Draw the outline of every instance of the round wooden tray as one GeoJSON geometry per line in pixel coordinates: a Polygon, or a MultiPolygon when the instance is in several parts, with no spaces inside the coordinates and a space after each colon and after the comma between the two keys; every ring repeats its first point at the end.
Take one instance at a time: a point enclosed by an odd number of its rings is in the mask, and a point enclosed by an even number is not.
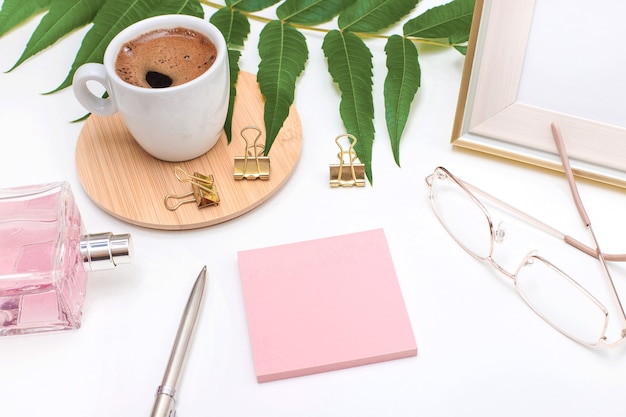
{"type": "MultiPolygon", "coordinates": [[[[255,126],[264,131],[263,108],[264,102],[254,75],[241,71],[238,78],[232,130],[233,137],[229,145],[225,133],[213,148],[203,156],[189,161],[176,163],[166,162],[154,158],[145,152],[134,140],[117,114],[109,117],[90,116],[81,131],[76,148],[76,163],[79,179],[86,192],[97,205],[108,213],[124,221],[144,227],[169,230],[179,230],[200,228],[224,222],[245,214],[271,197],[283,186],[293,171],[298,160],[302,144],[301,125],[296,109],[292,106],[290,113],[271,148],[270,156],[270,180],[235,180],[233,175],[234,169],[234,158],[244,156],[246,144],[239,133],[246,127],[255,126]],[[167,210],[164,201],[167,194],[184,194],[192,191],[191,184],[179,181],[173,172],[176,166],[191,174],[197,172],[206,176],[213,175],[220,200],[219,205],[200,208],[194,203],[184,204],[174,211],[167,210]]],[[[264,143],[265,137],[264,132],[258,143],[264,143]]],[[[249,140],[255,137],[246,131],[249,140]]]]}

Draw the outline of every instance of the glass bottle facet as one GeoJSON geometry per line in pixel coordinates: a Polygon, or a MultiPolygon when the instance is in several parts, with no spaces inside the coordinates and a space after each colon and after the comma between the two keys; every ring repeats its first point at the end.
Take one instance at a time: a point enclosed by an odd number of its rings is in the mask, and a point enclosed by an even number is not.
{"type": "MultiPolygon", "coordinates": [[[[87,270],[102,269],[101,265],[112,267],[119,263],[130,262],[130,235],[99,234],[98,243],[102,246],[102,238],[108,236],[110,242],[115,242],[126,250],[118,250],[117,256],[109,249],[108,259],[98,259],[99,268],[92,268],[90,254],[87,249],[92,235],[86,235],[79,211],[68,183],[61,182],[48,184],[0,190],[0,336],[80,328],[83,304],[85,298],[87,282],[87,270]]],[[[103,258],[101,246],[98,255],[103,258]]]]}

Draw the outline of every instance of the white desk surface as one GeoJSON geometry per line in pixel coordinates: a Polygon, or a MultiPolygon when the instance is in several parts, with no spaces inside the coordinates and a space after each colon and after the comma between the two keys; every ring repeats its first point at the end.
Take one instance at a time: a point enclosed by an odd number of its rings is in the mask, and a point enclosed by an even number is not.
{"type": "MultiPolygon", "coordinates": [[[[510,284],[458,248],[435,219],[427,199],[424,177],[441,164],[469,181],[534,214],[551,224],[585,239],[563,176],[471,152],[453,149],[449,143],[464,58],[453,50],[420,47],[423,85],[415,101],[402,145],[402,169],[394,164],[384,122],[381,89],[384,74],[383,41],[368,42],[375,56],[376,140],[374,147],[374,186],[356,189],[330,189],[327,169],[336,157],[335,137],[344,131],[338,114],[339,96],[327,71],[319,34],[308,34],[310,60],[299,82],[295,100],[303,125],[303,150],[293,177],[273,198],[241,218],[201,230],[174,232],[150,230],[123,223],[97,208],[80,186],[74,163],[74,147],[83,123],[68,123],[85,113],[69,89],[52,95],[41,95],[57,86],[65,77],[85,30],[80,30],[12,72],[0,74],[0,187],[66,180],[71,183],[89,231],[132,232],[135,242],[135,260],[131,266],[90,278],[82,328],[78,331],[0,338],[0,408],[2,417],[53,417],[144,416],[150,413],[156,388],[160,382],[184,304],[194,278],[203,265],[208,265],[210,280],[198,329],[183,377],[178,406],[180,416],[442,416],[553,416],[622,415],[626,378],[626,347],[598,351],[584,348],[555,332],[524,306],[510,284]],[[385,230],[418,345],[417,357],[261,384],[255,378],[236,258],[238,250],[267,246],[378,228],[385,230]]],[[[625,252],[624,191],[581,181],[580,190],[601,243],[607,252],[625,252]]],[[[15,63],[37,23],[37,18],[0,39],[0,69],[5,72],[15,63]]],[[[241,63],[244,70],[256,73],[259,24],[255,23],[241,63]]],[[[426,9],[441,2],[424,0],[418,7],[426,9]]]]}

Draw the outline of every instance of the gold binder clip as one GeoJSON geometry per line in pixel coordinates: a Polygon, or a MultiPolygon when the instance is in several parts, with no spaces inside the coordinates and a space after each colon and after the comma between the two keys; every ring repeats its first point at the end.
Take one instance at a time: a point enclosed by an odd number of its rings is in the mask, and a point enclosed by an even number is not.
{"type": "Polygon", "coordinates": [[[330,185],[332,188],[341,187],[349,187],[353,186],[360,187],[365,187],[365,174],[364,165],[359,160],[353,146],[357,143],[356,137],[350,134],[343,134],[338,136],[335,141],[340,149],[338,154],[339,164],[330,164],[330,185]],[[347,152],[338,141],[344,137],[348,137],[350,141],[350,145],[347,152]],[[344,160],[347,155],[348,161],[344,160]]]}
{"type": "Polygon", "coordinates": [[[175,210],[183,204],[191,203],[195,202],[198,208],[202,208],[219,204],[220,199],[215,186],[213,175],[206,176],[196,172],[191,176],[180,167],[175,167],[174,172],[177,179],[181,182],[188,182],[192,184],[192,191],[188,193],[179,195],[169,194],[165,196],[164,203],[167,209],[171,211],[175,210]],[[170,205],[169,200],[177,200],[176,204],[170,205]],[[193,195],[193,198],[182,200],[185,198],[193,195]]]}
{"type": "Polygon", "coordinates": [[[265,180],[269,180],[270,172],[270,160],[268,156],[261,156],[264,149],[264,144],[256,144],[261,135],[261,131],[258,128],[251,126],[245,128],[241,131],[241,135],[246,144],[245,155],[242,157],[234,157],[234,180],[253,180],[258,179],[265,180]],[[257,130],[257,134],[251,146],[244,133],[248,130],[257,130]]]}

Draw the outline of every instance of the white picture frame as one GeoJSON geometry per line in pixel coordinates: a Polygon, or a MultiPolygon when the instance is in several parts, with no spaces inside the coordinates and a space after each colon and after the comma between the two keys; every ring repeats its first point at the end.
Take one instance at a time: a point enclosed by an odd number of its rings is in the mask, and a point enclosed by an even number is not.
{"type": "Polygon", "coordinates": [[[586,3],[581,0],[476,0],[472,29],[464,68],[451,141],[453,145],[560,171],[561,165],[551,133],[550,124],[555,121],[562,129],[574,172],[579,176],[626,188],[626,79],[624,72],[626,57],[618,45],[626,31],[621,20],[626,13],[626,3],[621,0],[598,0],[586,3]]]}

